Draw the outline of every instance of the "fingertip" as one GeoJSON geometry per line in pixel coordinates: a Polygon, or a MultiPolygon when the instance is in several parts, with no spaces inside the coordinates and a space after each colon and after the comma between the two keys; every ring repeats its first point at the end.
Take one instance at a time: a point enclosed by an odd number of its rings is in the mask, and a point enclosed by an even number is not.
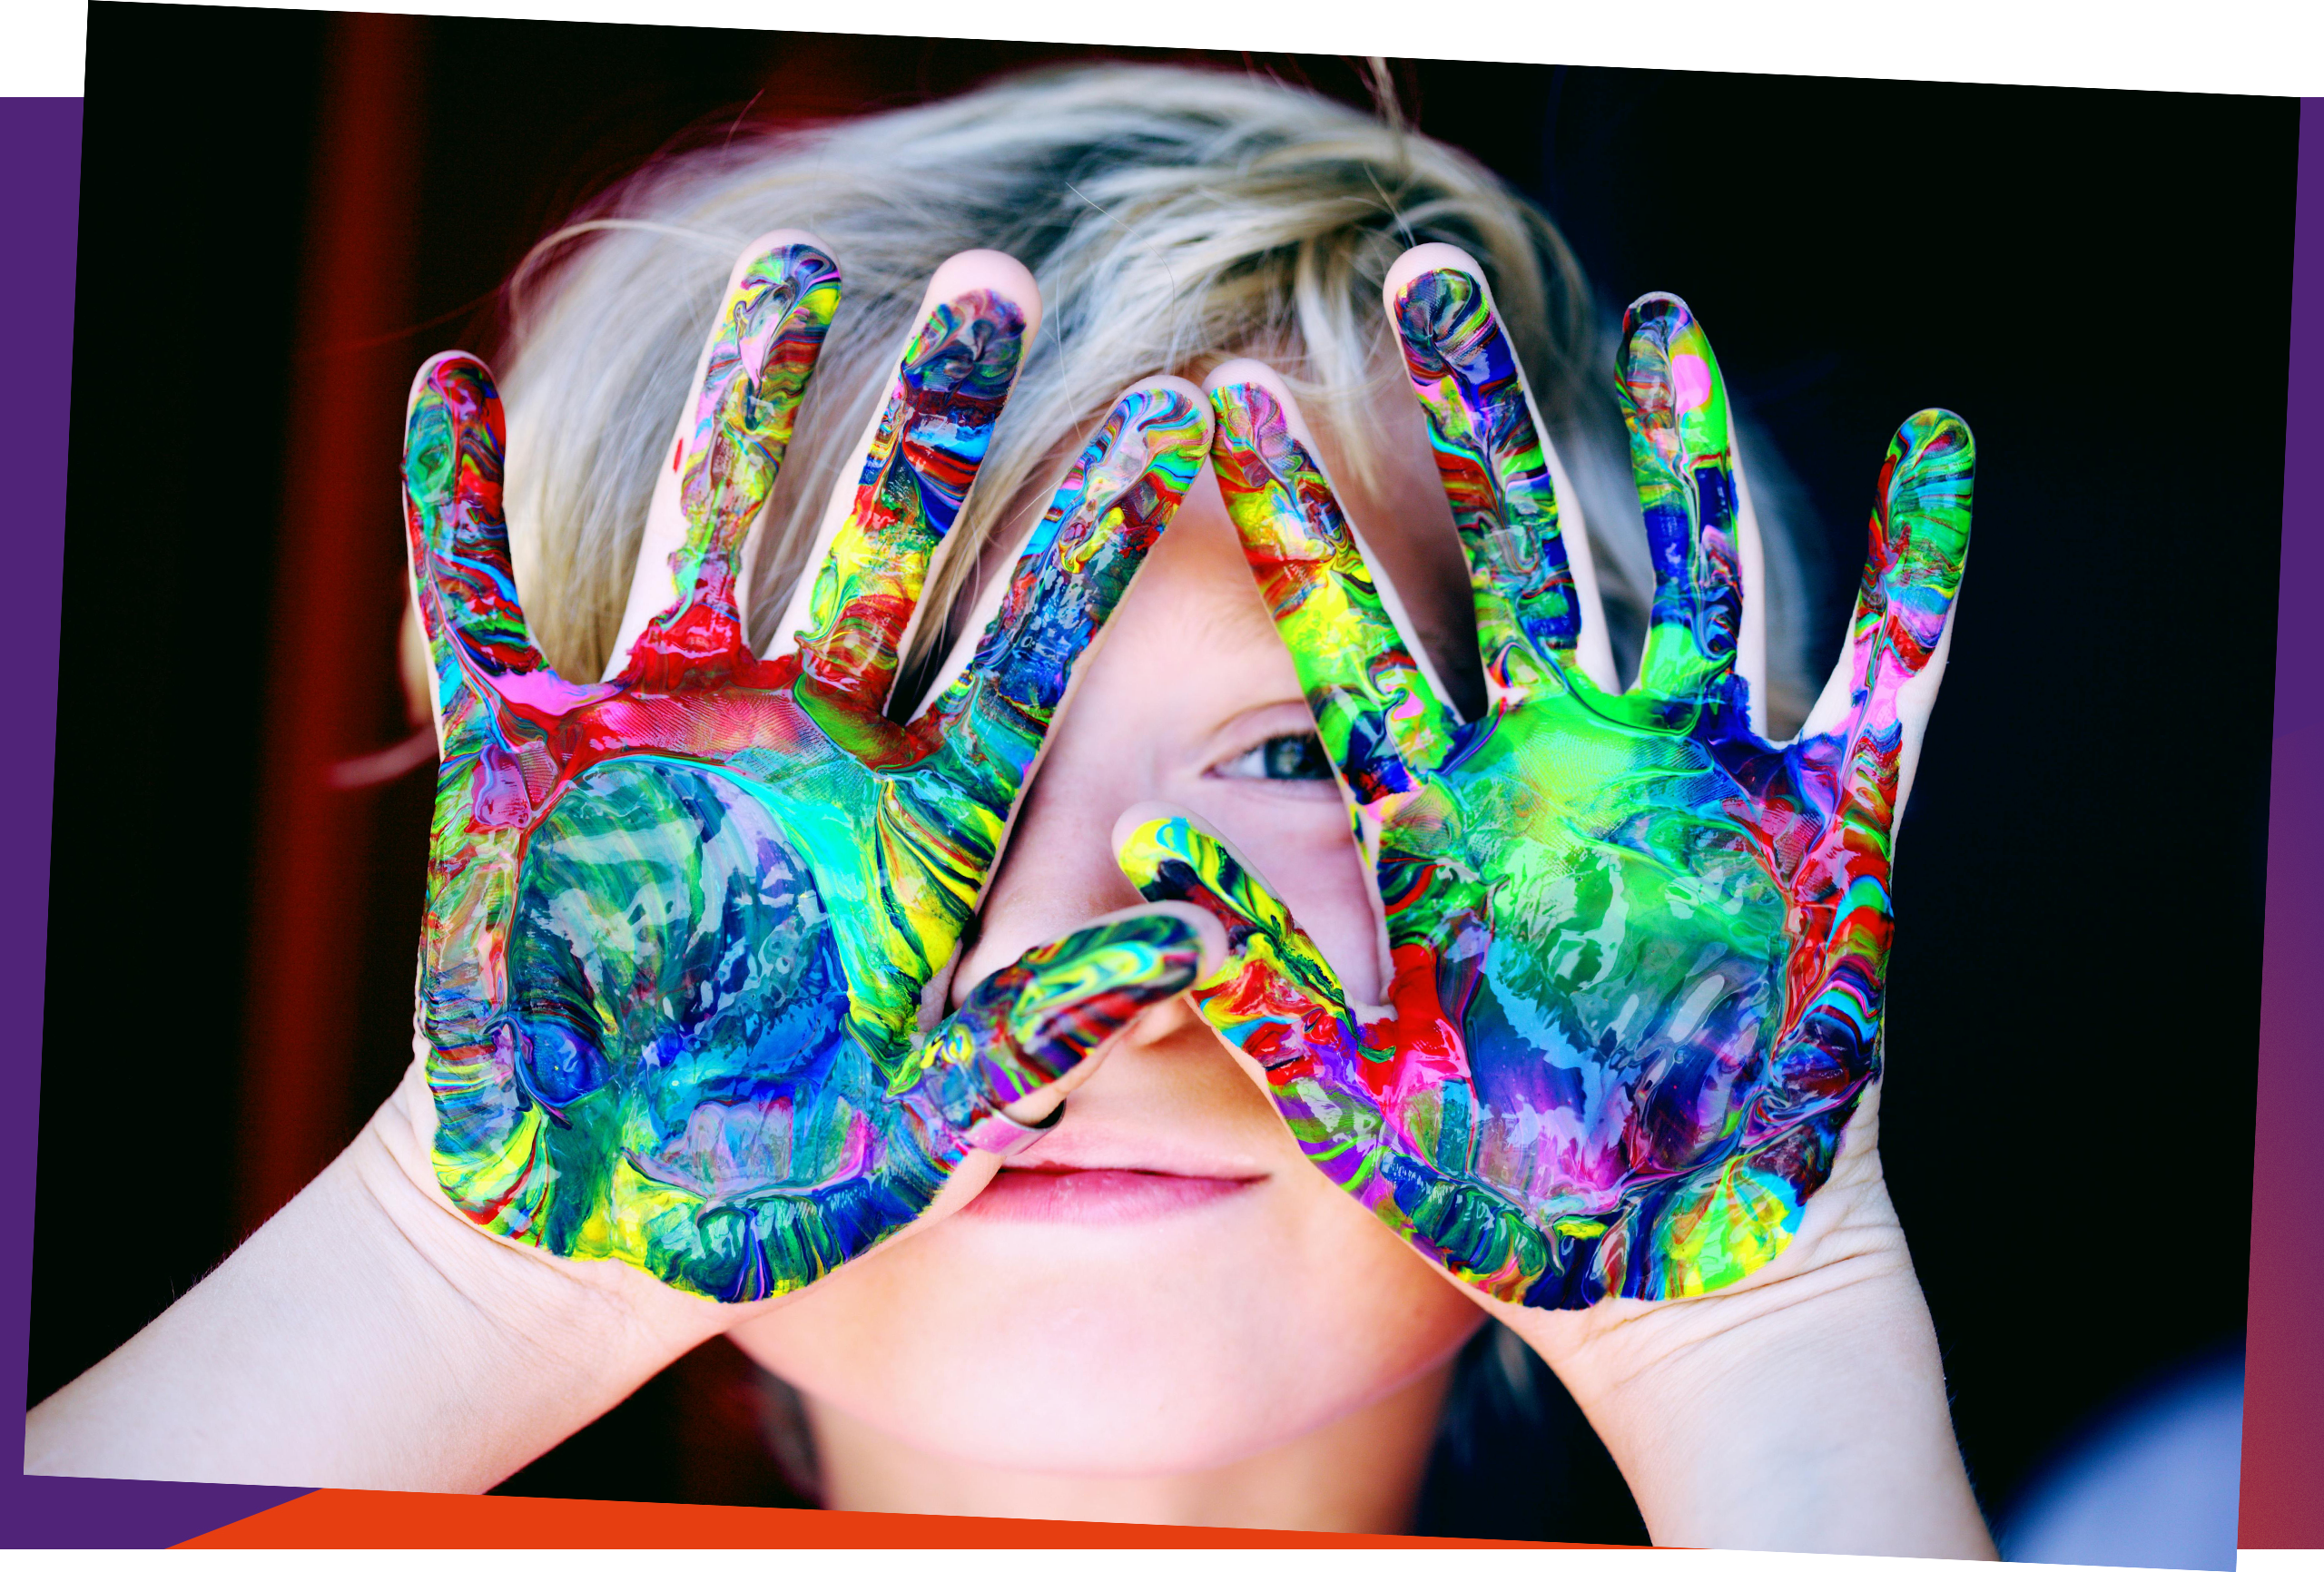
{"type": "Polygon", "coordinates": [[[1038,331],[1044,309],[1039,287],[1030,270],[1016,258],[1000,251],[976,249],[955,253],[939,266],[930,279],[923,300],[923,313],[969,295],[983,291],[1000,297],[1015,307],[1022,320],[1022,335],[1029,339],[1038,331]]]}
{"type": "Polygon", "coordinates": [[[1637,298],[1625,309],[1618,355],[1620,378],[1635,402],[1640,384],[1661,386],[1669,377],[1673,354],[1679,340],[1694,324],[1690,311],[1679,296],[1655,290],[1637,298]]]}
{"type": "Polygon", "coordinates": [[[1221,437],[1247,440],[1264,436],[1272,427],[1312,456],[1315,450],[1315,438],[1286,378],[1273,367],[1256,359],[1243,359],[1226,362],[1206,377],[1204,387],[1221,437]]]}
{"type": "Polygon", "coordinates": [[[1251,859],[1222,831],[1203,818],[1168,802],[1147,801],[1130,806],[1116,820],[1112,835],[1118,863],[1141,889],[1148,889],[1166,863],[1178,861],[1197,867],[1196,879],[1216,889],[1218,879],[1237,882],[1247,879],[1253,888],[1273,898],[1273,889],[1257,873],[1251,859]]]}
{"type": "Polygon", "coordinates": [[[1183,889],[1183,877],[1169,870],[1175,866],[1190,870],[1194,883],[1218,892],[1214,882],[1223,868],[1247,870],[1247,863],[1235,847],[1207,821],[1168,802],[1148,801],[1132,805],[1116,819],[1112,838],[1118,867],[1150,901],[1159,893],[1183,889]]]}
{"type": "Polygon", "coordinates": [[[1181,376],[1158,374],[1143,378],[1125,388],[1116,400],[1117,407],[1135,409],[1141,402],[1148,408],[1144,418],[1147,425],[1183,429],[1183,445],[1206,451],[1214,427],[1209,402],[1196,385],[1181,376]]]}
{"type": "Polygon", "coordinates": [[[1134,804],[1118,814],[1110,832],[1110,842],[1118,863],[1128,870],[1130,859],[1158,845],[1164,833],[1172,823],[1187,821],[1182,811],[1167,802],[1149,801],[1134,804]]]}
{"type": "Polygon", "coordinates": [[[832,250],[813,232],[802,228],[785,227],[768,231],[750,240],[741,250],[729,278],[730,292],[759,263],[783,251],[807,252],[821,260],[824,267],[835,274],[838,270],[832,250]]]}
{"type": "Polygon", "coordinates": [[[1940,552],[1955,575],[1965,554],[1974,491],[1974,440],[1967,422],[1949,410],[1930,408],[1911,417],[1901,425],[1892,443],[1881,504],[1894,521],[1920,520],[1910,527],[1914,535],[1928,536],[1922,545],[1940,552]]]}
{"type": "Polygon", "coordinates": [[[1513,350],[1500,319],[1492,290],[1479,263],[1457,247],[1434,242],[1408,251],[1391,270],[1383,286],[1386,313],[1407,371],[1418,390],[1435,383],[1457,367],[1476,372],[1481,358],[1516,378],[1513,350]]]}
{"type": "Polygon", "coordinates": [[[1445,242],[1425,242],[1407,250],[1393,263],[1384,280],[1383,300],[1393,318],[1398,302],[1413,281],[1429,274],[1450,271],[1464,274],[1490,295],[1483,270],[1475,258],[1460,247],[1445,242]]]}
{"type": "Polygon", "coordinates": [[[1642,331],[1659,328],[1665,329],[1666,336],[1674,335],[1694,322],[1691,311],[1682,298],[1666,291],[1649,291],[1631,302],[1625,309],[1623,332],[1626,340],[1642,331]]]}
{"type": "Polygon", "coordinates": [[[441,352],[428,358],[415,372],[408,395],[408,408],[418,404],[430,388],[438,385],[438,372],[444,368],[458,366],[469,368],[487,397],[497,398],[497,388],[490,369],[481,359],[465,350],[454,349],[441,352]]]}
{"type": "Polygon", "coordinates": [[[462,452],[482,464],[496,482],[505,440],[497,391],[484,361],[464,351],[453,350],[432,356],[416,371],[408,398],[399,470],[406,503],[439,506],[449,501],[457,486],[462,452]]]}
{"type": "Polygon", "coordinates": [[[1144,910],[1167,915],[1183,925],[1198,951],[1194,981],[1198,985],[1214,978],[1234,958],[1224,925],[1216,915],[1189,901],[1167,900],[1151,903],[1144,910]]]}
{"type": "Polygon", "coordinates": [[[1975,447],[1973,432],[1965,418],[1944,408],[1932,408],[1919,411],[1905,420],[1900,427],[1896,439],[1903,449],[1917,458],[1931,457],[1974,463],[1975,447]]]}
{"type": "Polygon", "coordinates": [[[1655,291],[1641,296],[1626,309],[1620,352],[1621,375],[1626,383],[1639,378],[1669,379],[1680,414],[1710,405],[1720,388],[1720,378],[1707,334],[1684,299],[1669,292],[1655,291]]]}
{"type": "Polygon", "coordinates": [[[1288,388],[1281,374],[1265,361],[1246,356],[1228,360],[1213,368],[1202,382],[1204,395],[1215,398],[1223,388],[1242,386],[1262,387],[1279,402],[1290,402],[1288,388]]]}

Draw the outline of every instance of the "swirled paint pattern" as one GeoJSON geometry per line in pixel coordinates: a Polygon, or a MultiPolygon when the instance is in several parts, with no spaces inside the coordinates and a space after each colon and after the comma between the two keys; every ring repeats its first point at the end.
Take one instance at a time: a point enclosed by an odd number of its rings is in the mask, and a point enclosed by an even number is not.
{"type": "Polygon", "coordinates": [[[1423,273],[1404,286],[1395,304],[1395,324],[1412,382],[1426,420],[1438,472],[1469,560],[1488,682],[1498,689],[1520,685],[1538,676],[1540,663],[1576,647],[1581,623],[1579,596],[1561,534],[1555,487],[1516,356],[1479,281],[1459,270],[1440,269],[1423,273]]]}
{"type": "Polygon", "coordinates": [[[935,309],[906,350],[872,434],[857,486],[855,505],[817,574],[811,605],[812,626],[801,637],[801,652],[821,688],[852,696],[875,690],[884,696],[932,554],[950,532],[988,447],[1019,363],[1025,319],[1013,302],[991,291],[980,290],[935,309]]]}
{"type": "Polygon", "coordinates": [[[675,603],[649,624],[615,681],[577,685],[552,673],[525,633],[500,511],[503,421],[488,372],[468,356],[438,357],[417,379],[407,427],[406,516],[415,587],[436,670],[442,741],[417,1024],[438,1117],[433,1164],[448,1198],[477,1225],[565,1257],[626,1261],[687,1292],[727,1302],[756,1300],[810,1282],[915,1219],[966,1149],[1006,1138],[1000,1106],[1062,1073],[1145,1005],[1183,990],[1200,968],[1200,942],[1177,914],[1146,913],[1035,949],[932,1027],[921,1017],[928,984],[950,961],[1072,670],[1183,496],[1209,441],[1200,405],[1167,385],[1127,393],[1079,457],[1020,557],[1003,604],[963,675],[920,721],[899,726],[881,714],[895,652],[933,550],[957,513],[1008,388],[1023,319],[997,296],[969,296],[938,309],[906,351],[853,511],[833,547],[817,620],[793,653],[761,660],[744,644],[734,584],[742,543],[778,471],[799,398],[839,296],[836,268],[815,248],[794,244],[753,260],[722,308],[684,461],[686,537],[674,557],[675,603]]]}
{"type": "Polygon", "coordinates": [[[1248,560],[1289,649],[1373,859],[1392,960],[1385,1019],[1356,1007],[1287,909],[1222,845],[1186,820],[1157,819],[1128,838],[1122,864],[1147,894],[1203,904],[1226,923],[1236,958],[1195,993],[1213,1026],[1260,1064],[1301,1147],[1337,1184],[1462,1279],[1509,1302],[1551,1308],[1704,1293],[1772,1261],[1832,1167],[1842,1126],[1878,1068],[1878,1025],[1891,927],[1888,850],[1901,737],[1896,698],[1940,636],[1965,556],[1974,450],[1958,418],[1931,410],[1905,423],[1883,466],[1851,644],[1852,705],[1838,729],[1777,748],[1751,732],[1747,687],[1734,671],[1740,595],[1726,396],[1707,339],[1681,301],[1649,295],[1626,321],[1621,388],[1658,583],[1640,684],[1625,694],[1602,691],[1577,667],[1564,562],[1530,408],[1475,280],[1440,271],[1413,280],[1397,319],[1473,568],[1482,656],[1499,670],[1485,714],[1462,724],[1425,697],[1328,485],[1263,385],[1216,390],[1216,466],[1248,560]]]}

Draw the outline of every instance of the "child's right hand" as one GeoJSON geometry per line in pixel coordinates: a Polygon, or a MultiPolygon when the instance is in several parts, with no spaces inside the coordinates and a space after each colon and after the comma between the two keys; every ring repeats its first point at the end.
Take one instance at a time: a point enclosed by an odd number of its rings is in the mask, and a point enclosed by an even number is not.
{"type": "Polygon", "coordinates": [[[1147,1006],[1184,990],[1223,948],[1214,922],[1188,908],[1144,908],[1034,948],[940,1024],[925,1007],[979,899],[1074,668],[1181,499],[1211,440],[1206,405],[1189,385],[1159,378],[1127,391],[1057,492],[970,664],[918,720],[899,726],[882,711],[931,556],[953,522],[1006,398],[1039,300],[1022,267],[990,252],[947,262],[866,443],[865,461],[831,504],[829,553],[794,605],[798,649],[761,660],[744,644],[738,578],[744,537],[768,496],[840,290],[832,261],[803,235],[758,241],[731,279],[665,485],[647,541],[678,539],[666,582],[642,565],[625,664],[606,682],[576,684],[547,668],[518,610],[500,506],[503,426],[489,372],[465,354],[438,357],[416,378],[407,428],[405,485],[413,593],[429,644],[441,757],[420,964],[417,1046],[433,1104],[432,1171],[453,1206],[479,1228],[566,1259],[625,1261],[688,1292],[733,1304],[808,1284],[915,1221],[969,1150],[1020,1145],[1056,1094],[1039,1095],[1147,1006]]]}

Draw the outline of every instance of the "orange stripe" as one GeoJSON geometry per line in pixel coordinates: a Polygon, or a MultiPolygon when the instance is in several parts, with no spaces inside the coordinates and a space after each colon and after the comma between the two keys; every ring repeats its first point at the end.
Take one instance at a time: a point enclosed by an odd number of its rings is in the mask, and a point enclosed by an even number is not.
{"type": "Polygon", "coordinates": [[[1509,1547],[1521,1542],[1372,1535],[794,1509],[332,1489],[320,1489],[184,1542],[182,1547],[616,1548],[877,1547],[881,1548],[1348,1547],[1509,1547]]]}

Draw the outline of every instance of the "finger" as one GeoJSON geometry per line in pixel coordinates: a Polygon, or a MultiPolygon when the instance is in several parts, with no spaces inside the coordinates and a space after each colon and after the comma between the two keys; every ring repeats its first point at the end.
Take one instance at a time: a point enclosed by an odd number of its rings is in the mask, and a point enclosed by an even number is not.
{"type": "Polygon", "coordinates": [[[1575,495],[1541,427],[1520,365],[1478,264],[1457,248],[1433,243],[1409,250],[1389,270],[1383,291],[1411,379],[1427,419],[1439,472],[1472,570],[1481,653],[1489,680],[1498,689],[1525,688],[1557,665],[1578,669],[1610,689],[1614,669],[1598,604],[1586,535],[1576,510],[1570,533],[1561,526],[1560,500],[1575,495]]]}
{"type": "Polygon", "coordinates": [[[1918,674],[1905,682],[1897,691],[1896,703],[1898,730],[1897,777],[1892,809],[1890,836],[1892,857],[1896,821],[1903,817],[1927,729],[1955,634],[1955,621],[1948,616],[1935,647],[1918,674]]]}
{"type": "Polygon", "coordinates": [[[1319,1078],[1352,1059],[1354,1029],[1341,984],[1331,966],[1284,903],[1215,833],[1166,804],[1140,804],[1120,817],[1113,831],[1118,864],[1147,899],[1186,902],[1216,917],[1225,930],[1228,958],[1199,981],[1191,996],[1213,1029],[1259,1065],[1273,1086],[1319,1078]]]}
{"type": "MultiPolygon", "coordinates": [[[[1742,611],[1738,505],[1731,462],[1728,405],[1716,360],[1700,326],[1678,297],[1659,293],[1643,296],[1626,311],[1621,354],[1621,400],[1655,577],[1655,589],[1639,685],[1649,694],[1692,701],[1710,698],[1733,678],[1742,611]]],[[[1748,696],[1738,692],[1727,695],[1747,714],[1748,696]]]]}
{"type": "Polygon", "coordinates": [[[403,469],[408,556],[414,602],[428,643],[439,740],[466,724],[463,717],[489,693],[490,677],[536,671],[544,663],[528,636],[515,585],[502,510],[504,431],[500,402],[489,370],[476,358],[454,351],[432,358],[416,374],[409,399],[403,469]]]}
{"type": "Polygon", "coordinates": [[[1890,829],[1909,781],[1941,677],[1970,536],[1974,464],[1974,440],[1965,422],[1946,410],[1928,410],[1907,419],[1889,446],[1872,522],[1875,538],[1850,634],[1853,685],[1866,696],[1858,702],[1850,773],[1860,799],[1877,793],[1890,829]]]}
{"type": "Polygon", "coordinates": [[[1023,265],[997,251],[970,251],[949,259],[931,278],[921,323],[903,349],[896,375],[858,450],[861,457],[826,509],[819,565],[799,588],[778,636],[796,634],[804,675],[857,710],[874,712],[885,703],[934,554],[950,532],[986,452],[1039,312],[1038,290],[1023,265]]]}
{"type": "Polygon", "coordinates": [[[1807,922],[1790,968],[1799,1006],[1769,1058],[1770,1106],[1836,1101],[1876,1068],[1878,1033],[1894,919],[1891,881],[1895,820],[1934,698],[1968,545],[1974,461],[1974,441],[1965,423],[1945,410],[1928,410],[1908,418],[1889,446],[1871,523],[1871,547],[1846,653],[1832,684],[1849,683],[1838,726],[1813,730],[1789,749],[1775,790],[1797,800],[1771,805],[1822,823],[1822,833],[1798,864],[1794,897],[1824,915],[1807,922]]]}
{"type": "Polygon", "coordinates": [[[913,724],[913,733],[932,753],[931,767],[990,804],[1008,804],[1028,776],[1070,687],[1080,658],[1096,640],[1181,502],[1211,444],[1208,408],[1189,382],[1159,377],[1125,391],[1069,472],[1024,546],[998,607],[968,663],[913,724]]]}
{"type": "Polygon", "coordinates": [[[1183,993],[1225,956],[1224,937],[1214,917],[1174,903],[1123,912],[1030,949],[977,985],[929,1045],[932,1062],[964,1066],[974,1089],[974,1105],[956,1112],[976,1146],[976,1125],[999,1110],[1025,1124],[1041,1112],[1021,1101],[1065,1077],[1151,1007],[1183,993]]]}
{"type": "Polygon", "coordinates": [[[746,661],[741,565],[748,535],[771,491],[793,434],[796,413],[841,296],[840,273],[824,248],[803,231],[785,230],[758,237],[737,262],[697,363],[693,403],[681,416],[669,462],[657,485],[628,600],[607,673],[649,689],[665,690],[746,661]]]}
{"type": "Polygon", "coordinates": [[[1947,412],[1931,409],[1907,420],[1889,447],[1871,525],[1872,545],[1846,653],[1817,711],[1837,710],[1832,722],[1810,716],[1810,731],[1784,752],[1784,770],[1769,781],[1770,807],[1819,827],[1793,874],[1796,899],[1824,915],[1808,922],[1790,968],[1799,1005],[1771,1058],[1770,1082],[1785,1095],[1829,1099],[1874,1061],[1893,926],[1891,882],[1895,820],[1934,698],[1967,546],[1974,473],[1974,441],[1965,423],[1947,412]]]}
{"type": "Polygon", "coordinates": [[[1275,373],[1254,361],[1237,360],[1220,367],[1206,380],[1215,422],[1212,463],[1247,560],[1293,661],[1323,742],[1342,780],[1360,804],[1416,789],[1411,771],[1439,763],[1450,746],[1451,717],[1431,674],[1423,670],[1336,499],[1288,391],[1275,373]]]}
{"type": "Polygon", "coordinates": [[[1844,812],[1866,830],[1876,829],[1885,840],[1934,701],[1968,545],[1974,486],[1974,443],[1966,423],[1946,410],[1928,410],[1914,416],[1899,428],[1884,461],[1870,530],[1870,549],[1851,622],[1848,646],[1806,731],[1805,747],[1829,732],[1844,746],[1844,812]]]}

